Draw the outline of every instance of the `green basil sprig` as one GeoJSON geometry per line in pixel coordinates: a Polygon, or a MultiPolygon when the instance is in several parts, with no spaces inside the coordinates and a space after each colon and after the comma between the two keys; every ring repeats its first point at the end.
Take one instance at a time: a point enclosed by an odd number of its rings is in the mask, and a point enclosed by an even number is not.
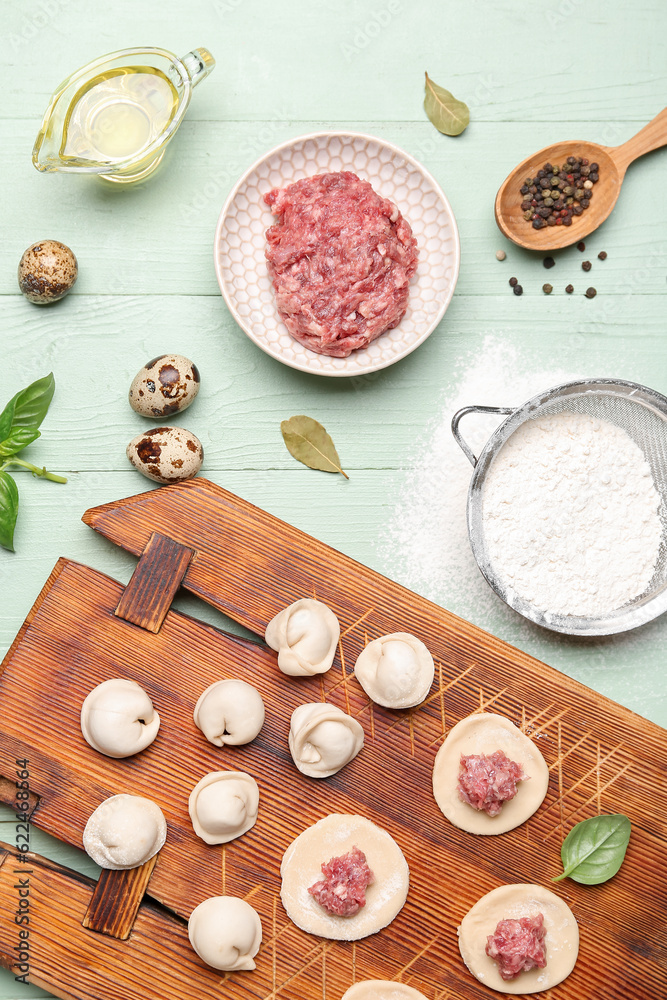
{"type": "Polygon", "coordinates": [[[10,465],[25,468],[36,476],[60,483],[66,483],[66,478],[54,474],[16,457],[25,447],[40,437],[39,427],[46,415],[55,390],[55,381],[52,373],[17,393],[9,402],[0,414],[0,545],[13,552],[13,536],[19,508],[19,493],[15,480],[6,470],[10,465]]]}
{"type": "Polygon", "coordinates": [[[627,816],[620,814],[603,814],[583,821],[577,824],[570,830],[562,844],[561,853],[564,872],[551,881],[559,881],[568,877],[579,883],[591,885],[605,882],[617,873],[623,863],[631,832],[631,823],[627,816]]]}

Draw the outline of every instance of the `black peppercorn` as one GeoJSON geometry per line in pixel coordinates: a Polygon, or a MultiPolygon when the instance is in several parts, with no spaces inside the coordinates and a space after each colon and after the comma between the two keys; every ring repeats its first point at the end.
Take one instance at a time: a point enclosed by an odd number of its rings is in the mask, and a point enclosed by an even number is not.
{"type": "Polygon", "coordinates": [[[577,249],[582,252],[585,250],[585,243],[581,240],[577,245],[577,249]]]}
{"type": "Polygon", "coordinates": [[[518,283],[518,279],[515,277],[510,277],[509,282],[510,287],[515,287],[518,283]]]}
{"type": "Polygon", "coordinates": [[[570,284],[566,286],[565,291],[566,293],[571,294],[574,290],[574,286],[570,284]]]}
{"type": "Polygon", "coordinates": [[[543,259],[543,266],[546,268],[550,268],[555,265],[555,261],[553,257],[548,256],[543,259]]]}
{"type": "Polygon", "coordinates": [[[523,289],[521,285],[517,284],[513,286],[513,290],[515,295],[519,296],[523,294],[523,289]]]}
{"type": "Polygon", "coordinates": [[[595,288],[594,287],[590,287],[585,291],[585,296],[590,299],[591,298],[595,297],[597,293],[595,288]]]}
{"type": "Polygon", "coordinates": [[[545,294],[551,294],[553,290],[553,286],[549,283],[545,283],[544,285],[543,283],[542,289],[545,294]]]}
{"type": "Polygon", "coordinates": [[[587,260],[582,262],[582,269],[587,272],[591,270],[592,266],[592,262],[587,260]]]}
{"type": "Polygon", "coordinates": [[[598,255],[598,259],[603,260],[605,260],[608,256],[606,251],[601,251],[598,255]]]}

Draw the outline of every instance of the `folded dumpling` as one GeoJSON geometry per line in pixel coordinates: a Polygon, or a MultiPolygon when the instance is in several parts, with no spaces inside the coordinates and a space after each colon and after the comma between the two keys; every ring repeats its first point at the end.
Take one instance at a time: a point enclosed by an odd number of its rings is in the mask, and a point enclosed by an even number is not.
{"type": "Polygon", "coordinates": [[[340,635],[340,626],[337,618],[328,606],[314,599],[300,599],[277,614],[269,623],[266,629],[265,638],[269,646],[278,652],[278,666],[283,673],[293,676],[307,676],[324,673],[331,667],[340,635]]]}
{"type": "Polygon", "coordinates": [[[155,740],[160,726],[160,719],[148,695],[140,685],[129,679],[113,678],[98,685],[86,696],[81,709],[81,727],[84,738],[92,747],[107,756],[115,758],[125,758],[143,750],[155,740]]]}
{"type": "Polygon", "coordinates": [[[191,944],[195,951],[206,964],[216,969],[226,971],[249,970],[255,969],[254,957],[259,949],[262,938],[262,928],[259,916],[252,906],[243,899],[229,896],[208,897],[192,911],[188,924],[188,931],[191,944]]]}
{"type": "Polygon", "coordinates": [[[410,633],[398,632],[385,635],[369,643],[360,654],[356,662],[354,672],[357,679],[371,700],[384,707],[402,709],[416,706],[426,698],[434,678],[434,662],[431,654],[423,642],[410,633]]]}
{"type": "Polygon", "coordinates": [[[335,706],[319,702],[299,706],[292,714],[289,738],[289,747],[295,764],[302,773],[315,778],[325,778],[337,772],[359,753],[364,743],[364,732],[360,723],[335,706]]]}

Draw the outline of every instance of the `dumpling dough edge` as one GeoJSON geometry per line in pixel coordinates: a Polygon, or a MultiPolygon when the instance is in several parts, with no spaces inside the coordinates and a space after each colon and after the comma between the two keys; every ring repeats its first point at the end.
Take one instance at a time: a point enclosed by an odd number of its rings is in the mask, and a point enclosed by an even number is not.
{"type": "Polygon", "coordinates": [[[508,719],[494,713],[476,713],[463,719],[451,729],[436,756],[433,768],[433,793],[439,807],[447,819],[459,828],[478,835],[494,835],[504,833],[519,826],[533,815],[541,805],[548,791],[549,768],[537,746],[508,719]],[[504,803],[500,813],[494,818],[460,800],[457,788],[461,754],[492,753],[500,748],[514,761],[521,764],[528,778],[519,783],[516,797],[504,803]]]}
{"type": "Polygon", "coordinates": [[[382,930],[398,915],[406,900],[409,887],[409,868],[400,847],[387,831],[360,815],[335,813],[325,817],[303,831],[286,849],[281,866],[282,885],[281,898],[289,918],[304,931],[334,940],[358,940],[382,930]],[[366,905],[351,917],[341,917],[330,914],[307,892],[308,887],[322,878],[321,864],[349,852],[355,845],[364,853],[376,881],[366,889],[366,905]]]}
{"type": "Polygon", "coordinates": [[[554,893],[539,885],[522,883],[501,886],[484,895],[465,915],[458,929],[459,948],[465,965],[478,981],[491,988],[506,994],[530,994],[548,989],[563,981],[572,971],[577,959],[579,947],[579,931],[576,919],[568,905],[554,893]],[[547,965],[542,969],[535,968],[507,982],[501,978],[497,964],[485,954],[488,935],[493,934],[499,921],[506,918],[518,919],[523,916],[531,916],[539,911],[543,912],[547,931],[546,942],[547,965]]]}

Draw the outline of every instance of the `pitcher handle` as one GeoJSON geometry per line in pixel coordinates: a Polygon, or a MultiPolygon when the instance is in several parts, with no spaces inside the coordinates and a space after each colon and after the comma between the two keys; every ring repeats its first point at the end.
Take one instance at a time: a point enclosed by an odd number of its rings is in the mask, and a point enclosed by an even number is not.
{"type": "Polygon", "coordinates": [[[489,413],[507,415],[513,413],[516,408],[483,406],[473,406],[475,405],[462,408],[455,413],[451,422],[451,427],[454,438],[474,468],[478,460],[467,443],[461,435],[459,428],[460,421],[466,415],[470,413],[489,413]]]}
{"type": "Polygon", "coordinates": [[[211,73],[215,66],[215,60],[209,51],[204,48],[196,48],[180,59],[186,69],[194,87],[211,73]]]}

